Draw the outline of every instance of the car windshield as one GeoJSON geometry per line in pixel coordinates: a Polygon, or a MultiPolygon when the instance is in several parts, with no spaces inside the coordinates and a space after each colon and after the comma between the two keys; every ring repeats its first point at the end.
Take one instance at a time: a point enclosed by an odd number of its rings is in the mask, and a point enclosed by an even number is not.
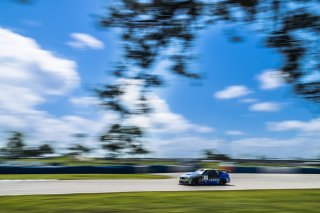
{"type": "Polygon", "coordinates": [[[195,171],[195,173],[200,174],[202,174],[204,171],[204,169],[199,169],[195,171]]]}

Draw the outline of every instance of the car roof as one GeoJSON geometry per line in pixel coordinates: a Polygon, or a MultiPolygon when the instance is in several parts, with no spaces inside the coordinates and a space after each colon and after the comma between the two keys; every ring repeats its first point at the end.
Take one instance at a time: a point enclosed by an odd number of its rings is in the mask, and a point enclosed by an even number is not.
{"type": "Polygon", "coordinates": [[[206,170],[210,170],[219,171],[217,169],[207,168],[202,168],[198,170],[208,171],[206,170]]]}

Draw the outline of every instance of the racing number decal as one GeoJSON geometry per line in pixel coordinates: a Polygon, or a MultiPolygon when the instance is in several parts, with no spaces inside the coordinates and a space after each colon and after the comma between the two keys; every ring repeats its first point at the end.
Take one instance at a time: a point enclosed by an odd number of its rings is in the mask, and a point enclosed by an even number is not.
{"type": "Polygon", "coordinates": [[[203,178],[204,181],[208,181],[208,175],[204,175],[203,178]]]}

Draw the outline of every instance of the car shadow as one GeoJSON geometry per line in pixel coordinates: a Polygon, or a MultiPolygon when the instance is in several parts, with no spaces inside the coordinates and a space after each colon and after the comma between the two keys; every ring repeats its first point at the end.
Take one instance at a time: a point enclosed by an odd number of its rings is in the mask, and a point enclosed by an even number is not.
{"type": "Polygon", "coordinates": [[[207,186],[214,187],[225,187],[236,186],[231,184],[219,185],[190,185],[180,184],[178,185],[189,187],[209,187],[207,186]]]}

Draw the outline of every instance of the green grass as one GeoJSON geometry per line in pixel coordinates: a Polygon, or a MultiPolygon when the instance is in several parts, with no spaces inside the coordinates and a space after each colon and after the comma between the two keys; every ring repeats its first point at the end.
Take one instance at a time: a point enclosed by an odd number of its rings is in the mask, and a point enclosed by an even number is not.
{"type": "Polygon", "coordinates": [[[31,212],[36,213],[53,213],[57,212],[76,213],[126,213],[130,212],[149,213],[169,213],[174,212],[193,213],[212,212],[216,213],[225,212],[241,212],[245,213],[250,212],[285,212],[290,213],[299,212],[319,212],[320,206],[319,198],[320,194],[320,189],[308,190],[267,190],[245,191],[217,191],[195,192],[151,192],[129,193],[91,194],[57,195],[25,196],[10,196],[0,197],[1,212],[12,213],[27,213],[31,212]]]}
{"type": "Polygon", "coordinates": [[[11,179],[9,180],[26,179],[50,179],[69,180],[84,180],[105,179],[165,179],[170,177],[164,175],[142,174],[0,174],[0,180],[6,180],[11,179]]]}
{"type": "Polygon", "coordinates": [[[202,162],[201,165],[202,168],[217,168],[221,165],[219,163],[215,162],[202,162]]]}

